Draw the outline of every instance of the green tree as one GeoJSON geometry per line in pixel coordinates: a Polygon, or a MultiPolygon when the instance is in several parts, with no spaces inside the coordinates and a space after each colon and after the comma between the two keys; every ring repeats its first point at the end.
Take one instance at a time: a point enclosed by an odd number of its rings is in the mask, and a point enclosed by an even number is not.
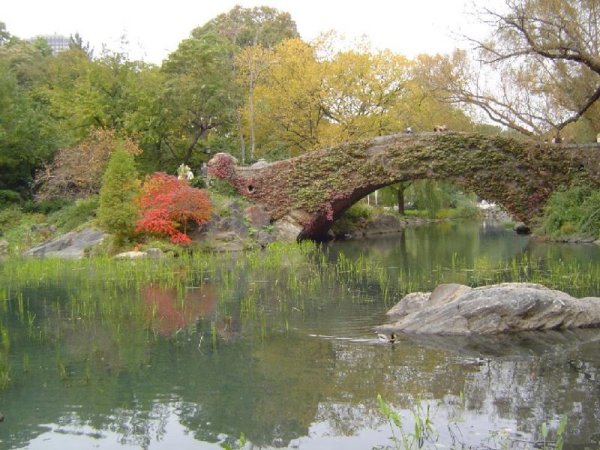
{"type": "Polygon", "coordinates": [[[0,47],[5,46],[12,42],[14,38],[11,35],[6,28],[6,26],[4,22],[0,21],[0,47]]]}
{"type": "Polygon", "coordinates": [[[230,48],[226,41],[213,34],[205,34],[198,38],[192,37],[181,42],[177,50],[171,54],[161,68],[166,77],[159,99],[162,109],[163,128],[162,145],[174,161],[189,165],[202,148],[206,146],[209,134],[226,135],[230,130],[234,121],[238,95],[234,81],[230,48]]]}
{"type": "Polygon", "coordinates": [[[198,38],[206,34],[214,33],[224,38],[237,48],[259,45],[264,48],[271,48],[286,39],[300,37],[295,23],[289,13],[278,11],[277,9],[266,6],[247,8],[237,5],[228,12],[219,15],[202,26],[192,30],[192,36],[198,38]]]}
{"type": "Polygon", "coordinates": [[[152,68],[141,62],[127,60],[126,55],[119,53],[105,52],[99,59],[92,60],[86,52],[75,45],[73,48],[58,54],[50,61],[47,80],[44,87],[43,95],[48,99],[51,114],[61,123],[62,132],[73,141],[78,141],[88,134],[89,130],[96,127],[108,128],[123,132],[131,132],[131,124],[137,120],[131,117],[138,115],[140,104],[148,93],[141,95],[140,87],[145,85],[140,82],[144,74],[152,68]]]}
{"type": "Polygon", "coordinates": [[[256,148],[256,123],[255,100],[255,92],[257,84],[264,73],[273,62],[271,56],[272,52],[259,45],[254,45],[243,48],[236,56],[237,80],[242,89],[247,92],[246,109],[242,106],[238,112],[240,121],[238,125],[241,136],[241,163],[245,163],[246,158],[245,145],[244,139],[242,133],[242,127],[241,118],[245,115],[250,137],[250,160],[254,160],[256,148]]]}
{"type": "Polygon", "coordinates": [[[36,170],[46,162],[53,153],[55,146],[56,136],[53,131],[53,125],[48,119],[44,105],[36,102],[25,87],[19,85],[16,74],[5,61],[0,60],[0,189],[8,189],[18,191],[25,197],[29,197],[31,193],[32,181],[36,170]]]}
{"type": "Polygon", "coordinates": [[[249,133],[250,145],[250,159],[253,161],[256,147],[255,124],[255,105],[254,96],[257,80],[265,66],[267,51],[284,40],[299,37],[296,25],[289,14],[266,6],[250,8],[244,8],[238,5],[226,13],[220,15],[192,31],[192,38],[201,39],[207,35],[215,35],[227,42],[232,74],[238,88],[233,99],[234,119],[240,147],[239,153],[242,163],[246,161],[246,140],[245,135],[249,133]],[[244,123],[250,131],[245,134],[244,123]]]}
{"type": "Polygon", "coordinates": [[[105,230],[115,236],[116,242],[120,244],[135,234],[135,224],[139,217],[139,213],[136,201],[140,191],[139,183],[133,155],[118,147],[112,155],[102,181],[102,186],[100,190],[99,207],[97,213],[98,223],[105,230]]]}

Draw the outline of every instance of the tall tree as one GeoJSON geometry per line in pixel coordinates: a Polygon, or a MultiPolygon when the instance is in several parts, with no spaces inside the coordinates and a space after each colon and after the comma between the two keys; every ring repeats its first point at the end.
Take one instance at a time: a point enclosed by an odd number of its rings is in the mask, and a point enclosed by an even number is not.
{"type": "Polygon", "coordinates": [[[121,244],[127,239],[133,236],[135,232],[135,224],[139,217],[139,212],[135,201],[140,191],[140,185],[135,167],[133,155],[121,148],[116,148],[110,159],[102,180],[102,185],[100,190],[99,207],[97,212],[98,222],[103,229],[113,234],[117,243],[121,244]]]}
{"type": "Polygon", "coordinates": [[[229,43],[230,55],[233,65],[234,77],[238,82],[241,89],[236,100],[235,120],[240,146],[240,155],[243,163],[246,159],[246,146],[244,128],[244,121],[248,125],[250,137],[250,159],[253,161],[256,147],[255,126],[255,109],[254,96],[257,79],[263,69],[265,52],[286,39],[299,38],[296,25],[289,14],[267,6],[245,8],[238,5],[226,13],[221,14],[208,22],[204,25],[193,30],[192,37],[198,39],[207,34],[216,34],[229,43]]]}
{"type": "Polygon", "coordinates": [[[485,9],[480,12],[481,20],[492,28],[491,36],[485,41],[473,40],[482,69],[476,70],[464,53],[457,53],[444,65],[440,65],[439,77],[431,77],[444,87],[447,100],[477,106],[494,121],[528,135],[540,135],[553,130],[556,134],[568,125],[585,116],[599,127],[598,102],[600,95],[600,5],[597,0],[505,0],[504,10],[485,9]]]}
{"type": "Polygon", "coordinates": [[[298,39],[290,39],[282,42],[272,50],[270,57],[272,61],[256,88],[256,117],[257,125],[260,129],[260,139],[265,150],[272,152],[279,152],[283,158],[318,148],[322,145],[321,134],[324,123],[324,66],[317,60],[315,47],[298,39]]]}
{"type": "Polygon", "coordinates": [[[334,124],[333,143],[387,134],[398,131],[400,126],[397,119],[392,113],[395,107],[401,102],[409,80],[409,62],[403,57],[389,51],[373,52],[366,48],[336,53],[331,61],[325,61],[325,86],[324,115],[334,124]]]}
{"type": "Polygon", "coordinates": [[[189,165],[193,157],[204,145],[209,133],[227,133],[235,115],[237,92],[234,80],[229,46],[227,42],[215,34],[205,34],[197,38],[192,37],[181,42],[177,50],[171,54],[163,64],[162,70],[166,78],[160,97],[160,101],[165,112],[168,132],[163,136],[163,143],[173,158],[181,163],[189,165]]]}
{"type": "Polygon", "coordinates": [[[240,48],[257,45],[270,49],[285,39],[300,37],[295,23],[289,13],[283,12],[271,7],[265,6],[246,8],[237,5],[228,12],[219,15],[202,26],[192,31],[192,37],[198,38],[207,33],[215,33],[229,41],[234,46],[240,48]]]}
{"type": "Polygon", "coordinates": [[[17,191],[26,198],[31,195],[32,180],[35,172],[52,154],[56,146],[55,124],[48,115],[46,99],[38,93],[39,86],[44,82],[47,75],[47,63],[51,56],[48,47],[42,41],[31,44],[20,40],[10,35],[2,25],[0,29],[1,38],[0,43],[0,189],[8,189],[17,191]]]}
{"type": "MultiPolygon", "coordinates": [[[[250,160],[254,160],[256,148],[256,123],[255,100],[255,90],[260,78],[273,62],[271,57],[272,52],[259,45],[253,45],[244,48],[236,55],[237,79],[240,85],[247,93],[246,105],[247,107],[247,121],[249,129],[250,139],[250,160]]],[[[241,162],[244,163],[246,158],[245,151],[245,144],[242,136],[241,145],[241,162]]],[[[240,109],[240,113],[243,114],[243,105],[240,109]]]]}

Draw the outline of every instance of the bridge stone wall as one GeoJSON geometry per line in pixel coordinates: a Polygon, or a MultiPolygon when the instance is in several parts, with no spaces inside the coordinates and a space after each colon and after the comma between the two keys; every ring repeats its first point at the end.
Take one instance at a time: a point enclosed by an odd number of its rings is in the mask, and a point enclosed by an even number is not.
{"type": "Polygon", "coordinates": [[[600,185],[600,149],[587,147],[581,148],[568,148],[553,144],[520,141],[500,136],[448,132],[441,133],[402,134],[380,137],[313,152],[294,158],[252,168],[237,168],[235,159],[227,154],[217,154],[209,163],[209,175],[227,180],[243,195],[266,210],[274,222],[292,217],[303,227],[298,238],[325,239],[332,224],[347,208],[371,192],[382,187],[400,182],[421,179],[449,180],[489,201],[497,202],[516,218],[526,223],[538,215],[552,192],[576,179],[600,185]]]}

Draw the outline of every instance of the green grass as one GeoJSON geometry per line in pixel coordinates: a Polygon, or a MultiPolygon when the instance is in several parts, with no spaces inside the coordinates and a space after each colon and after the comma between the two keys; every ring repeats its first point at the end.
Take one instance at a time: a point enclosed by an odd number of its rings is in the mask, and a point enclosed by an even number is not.
{"type": "Polygon", "coordinates": [[[600,238],[600,190],[595,190],[588,186],[579,186],[575,185],[566,190],[554,192],[543,209],[543,214],[537,227],[537,232],[555,239],[584,238],[600,238]]]}

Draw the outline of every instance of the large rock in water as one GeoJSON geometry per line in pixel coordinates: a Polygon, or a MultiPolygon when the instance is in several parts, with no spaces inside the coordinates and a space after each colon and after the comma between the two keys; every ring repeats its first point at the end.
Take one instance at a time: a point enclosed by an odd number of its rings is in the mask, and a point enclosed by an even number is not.
{"type": "Polygon", "coordinates": [[[549,289],[539,284],[523,283],[505,283],[476,288],[455,284],[442,284],[430,293],[413,293],[406,296],[387,313],[394,323],[378,327],[376,331],[389,335],[395,332],[422,334],[457,335],[490,334],[514,331],[560,329],[600,326],[600,298],[592,297],[577,299],[563,292],[549,289]]]}

